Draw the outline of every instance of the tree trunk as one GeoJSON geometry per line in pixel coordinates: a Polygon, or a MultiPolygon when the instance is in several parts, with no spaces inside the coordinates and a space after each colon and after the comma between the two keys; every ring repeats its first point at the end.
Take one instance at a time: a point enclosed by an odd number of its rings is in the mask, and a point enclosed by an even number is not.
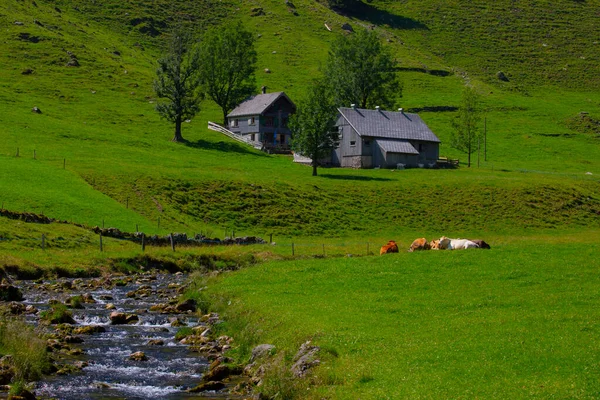
{"type": "Polygon", "coordinates": [[[227,112],[225,108],[223,108],[223,127],[226,127],[224,128],[229,129],[228,125],[227,116],[227,112]]]}
{"type": "Polygon", "coordinates": [[[178,117],[175,122],[175,134],[172,140],[174,142],[183,142],[184,140],[182,136],[181,131],[182,122],[181,117],[178,117]]]}
{"type": "Polygon", "coordinates": [[[312,167],[313,168],[312,172],[312,176],[317,176],[317,170],[318,166],[316,161],[313,160],[312,167]]]}

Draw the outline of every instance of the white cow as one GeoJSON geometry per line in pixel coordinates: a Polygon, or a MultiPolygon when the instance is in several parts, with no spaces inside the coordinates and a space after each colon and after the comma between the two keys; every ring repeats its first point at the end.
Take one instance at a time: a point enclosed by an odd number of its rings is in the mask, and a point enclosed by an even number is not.
{"type": "Polygon", "coordinates": [[[477,244],[467,239],[451,239],[444,236],[439,240],[439,249],[445,249],[450,250],[459,249],[480,248],[477,244]]]}

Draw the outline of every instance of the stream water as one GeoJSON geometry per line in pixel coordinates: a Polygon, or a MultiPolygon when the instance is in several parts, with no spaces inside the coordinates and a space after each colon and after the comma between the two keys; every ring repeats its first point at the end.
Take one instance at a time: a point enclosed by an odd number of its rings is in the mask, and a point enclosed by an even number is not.
{"type": "MultiPolygon", "coordinates": [[[[106,331],[89,335],[78,335],[84,342],[71,346],[82,348],[83,354],[69,357],[74,361],[88,362],[79,373],[52,376],[37,383],[35,391],[38,398],[51,398],[65,400],[106,399],[212,399],[235,398],[229,395],[210,392],[201,394],[187,393],[186,389],[197,386],[210,361],[189,350],[188,346],[173,340],[178,328],[171,326],[170,319],[177,317],[189,326],[198,326],[197,314],[163,314],[148,311],[152,305],[166,302],[177,295],[177,290],[185,281],[185,275],[155,274],[137,277],[125,286],[92,289],[86,288],[86,280],[77,280],[73,286],[73,290],[64,291],[52,290],[52,286],[26,283],[22,287],[25,297],[25,304],[30,304],[42,311],[48,308],[48,302],[52,299],[57,299],[64,303],[67,298],[77,295],[91,294],[96,303],[84,304],[85,309],[72,309],[77,326],[96,325],[102,326],[106,331]],[[135,314],[139,317],[138,323],[126,325],[112,325],[109,317],[112,310],[135,314]],[[127,297],[128,293],[144,285],[150,286],[152,293],[142,298],[127,297]],[[148,361],[130,361],[128,355],[141,350],[148,357],[148,361]],[[149,340],[162,340],[165,345],[148,345],[149,340]],[[117,310],[105,309],[108,303],[113,303],[117,310]]],[[[53,286],[64,285],[71,286],[74,280],[63,280],[53,286]]],[[[38,321],[38,316],[27,316],[28,321],[35,325],[38,321]]]]}

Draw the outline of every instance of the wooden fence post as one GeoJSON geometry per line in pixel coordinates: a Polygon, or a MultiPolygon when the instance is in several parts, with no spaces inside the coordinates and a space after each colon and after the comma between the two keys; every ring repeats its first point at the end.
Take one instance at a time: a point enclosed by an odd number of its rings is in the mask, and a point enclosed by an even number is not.
{"type": "Polygon", "coordinates": [[[172,251],[175,251],[175,244],[173,236],[173,233],[170,233],[169,238],[170,236],[170,240],[172,251]]]}
{"type": "Polygon", "coordinates": [[[273,236],[272,232],[270,235],[270,239],[269,243],[272,244],[273,242],[272,238],[273,236]]]}
{"type": "Polygon", "coordinates": [[[34,148],[33,158],[36,159],[36,151],[34,148]]]}
{"type": "Polygon", "coordinates": [[[64,158],[63,161],[63,169],[66,169],[66,158],[64,158]]]}
{"type": "Polygon", "coordinates": [[[292,241],[292,256],[296,255],[295,254],[294,244],[292,241]]]}
{"type": "Polygon", "coordinates": [[[322,247],[323,251],[323,256],[325,256],[325,246],[323,243],[322,247]]]}
{"type": "Polygon", "coordinates": [[[103,248],[102,233],[100,232],[99,236],[100,252],[103,252],[103,248]]]}
{"type": "Polygon", "coordinates": [[[19,157],[19,147],[17,147],[16,156],[17,157],[19,157]]]}
{"type": "Polygon", "coordinates": [[[42,250],[45,250],[45,236],[46,235],[42,234],[41,239],[41,244],[42,250]]]}
{"type": "Polygon", "coordinates": [[[136,232],[139,232],[139,228],[137,223],[136,226],[136,232]]]}
{"type": "Polygon", "coordinates": [[[145,235],[146,234],[142,233],[142,245],[141,243],[142,252],[146,251],[145,250],[145,235]]]}

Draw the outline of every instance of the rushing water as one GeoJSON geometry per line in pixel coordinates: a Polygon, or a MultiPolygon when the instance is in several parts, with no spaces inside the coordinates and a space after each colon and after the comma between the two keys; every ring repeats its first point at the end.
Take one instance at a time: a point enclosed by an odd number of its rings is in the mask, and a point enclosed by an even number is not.
{"type": "MultiPolygon", "coordinates": [[[[38,398],[52,398],[64,400],[103,399],[205,399],[232,398],[225,394],[211,393],[195,394],[184,391],[197,385],[208,366],[208,360],[191,351],[188,347],[173,340],[178,328],[170,326],[169,318],[178,317],[190,326],[199,324],[195,314],[166,315],[148,311],[152,305],[166,302],[169,296],[176,296],[177,284],[183,283],[185,276],[157,274],[151,277],[142,278],[126,285],[109,289],[82,289],[80,285],[75,285],[75,290],[62,291],[50,291],[32,283],[26,283],[23,289],[26,299],[24,304],[30,304],[42,311],[48,308],[48,300],[58,299],[64,302],[68,297],[90,293],[97,302],[92,304],[84,304],[85,309],[72,309],[77,326],[102,325],[107,332],[80,336],[84,341],[80,344],[71,346],[83,349],[84,355],[70,356],[72,360],[86,361],[88,365],[79,372],[74,374],[52,376],[37,383],[35,391],[38,398]],[[109,316],[112,311],[137,314],[140,321],[132,325],[111,325],[109,316]],[[152,289],[152,295],[141,299],[128,298],[127,293],[143,285],[149,285],[152,289]],[[148,356],[148,361],[130,361],[128,355],[141,350],[148,356]],[[148,345],[148,341],[154,339],[164,340],[164,346],[148,345]],[[106,310],[107,303],[113,303],[117,310],[106,310]]],[[[28,316],[30,323],[37,323],[37,316],[28,316]]]]}

